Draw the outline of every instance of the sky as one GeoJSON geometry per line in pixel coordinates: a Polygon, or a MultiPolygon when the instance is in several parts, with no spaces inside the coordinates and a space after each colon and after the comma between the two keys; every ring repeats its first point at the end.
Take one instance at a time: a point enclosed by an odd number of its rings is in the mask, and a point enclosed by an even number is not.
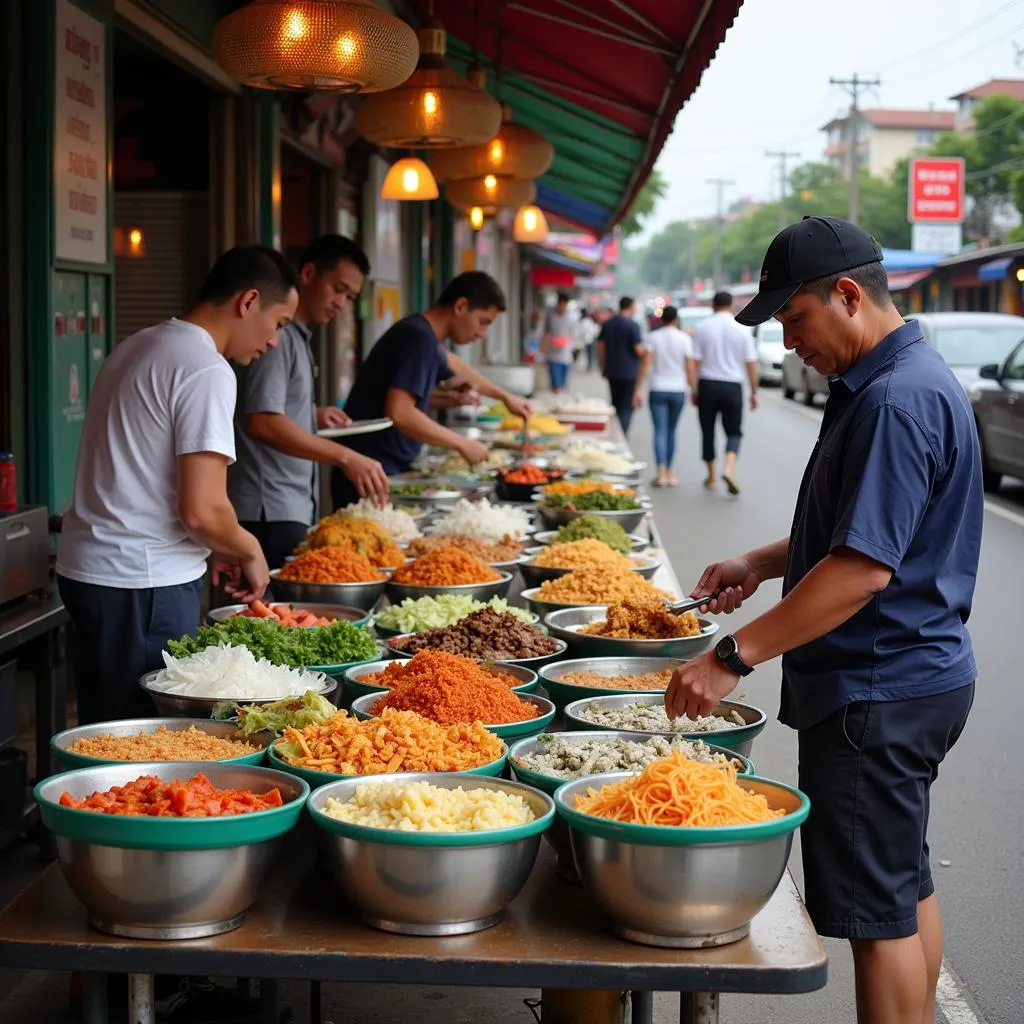
{"type": "Polygon", "coordinates": [[[778,198],[779,185],[778,161],[765,157],[765,150],[784,150],[801,154],[792,164],[822,159],[826,136],[819,128],[849,106],[849,93],[829,83],[830,77],[849,79],[854,72],[865,78],[880,78],[880,87],[862,93],[861,107],[953,109],[948,97],[995,77],[1024,78],[1024,55],[1018,64],[1015,43],[1024,51],[1024,0],[843,0],[746,0],[692,98],[680,112],[656,166],[668,180],[668,190],[644,228],[640,242],[673,220],[714,215],[717,194],[707,179],[724,178],[736,181],[724,191],[725,202],[747,196],[762,200],[778,198]]]}

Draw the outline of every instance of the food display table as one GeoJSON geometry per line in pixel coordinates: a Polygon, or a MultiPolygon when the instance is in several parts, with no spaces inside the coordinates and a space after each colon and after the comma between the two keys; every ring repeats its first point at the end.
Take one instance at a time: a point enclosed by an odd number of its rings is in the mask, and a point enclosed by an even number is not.
{"type": "MultiPolygon", "coordinates": [[[[498,925],[474,934],[445,938],[425,938],[386,934],[363,925],[339,895],[328,873],[318,864],[313,845],[301,831],[293,834],[262,896],[239,929],[212,938],[186,941],[150,942],[105,935],[89,928],[84,912],[55,866],[49,869],[0,913],[0,967],[132,973],[133,1024],[153,1024],[152,975],[166,973],[326,981],[537,988],[630,990],[634,993],[633,1024],[650,1024],[654,991],[681,992],[681,1024],[714,1024],[719,992],[792,994],[816,990],[826,984],[827,958],[788,873],[765,909],[754,919],[748,939],[700,951],[650,948],[618,938],[607,927],[582,888],[557,877],[550,848],[545,843],[528,884],[498,925]]],[[[85,1024],[106,1024],[105,986],[92,986],[101,996],[91,1002],[85,1024]]],[[[263,987],[266,1021],[277,1022],[276,985],[263,987]]]]}

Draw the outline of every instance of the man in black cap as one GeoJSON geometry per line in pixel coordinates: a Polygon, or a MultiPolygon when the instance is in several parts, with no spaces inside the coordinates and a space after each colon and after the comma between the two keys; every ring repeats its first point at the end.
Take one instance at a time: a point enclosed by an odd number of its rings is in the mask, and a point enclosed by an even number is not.
{"type": "Polygon", "coordinates": [[[880,247],[862,229],[839,219],[811,217],[780,231],[766,252],[758,294],[736,319],[751,326],[774,316],[783,324],[785,346],[830,379],[830,393],[818,439],[802,479],[790,537],[707,567],[692,596],[717,594],[706,606],[714,612],[732,612],[767,579],[783,578],[782,601],[675,672],[665,697],[669,716],[706,714],[759,664],[784,655],[780,720],[799,731],[799,780],[812,805],[801,835],[807,907],[820,933],[852,941],[860,1024],[933,1024],[943,937],[926,842],[930,789],[939,765],[964,728],[973,698],[976,668],[967,624],[978,566],[983,518],[983,496],[977,431],[964,390],[913,319],[905,324],[890,300],[880,247]]]}

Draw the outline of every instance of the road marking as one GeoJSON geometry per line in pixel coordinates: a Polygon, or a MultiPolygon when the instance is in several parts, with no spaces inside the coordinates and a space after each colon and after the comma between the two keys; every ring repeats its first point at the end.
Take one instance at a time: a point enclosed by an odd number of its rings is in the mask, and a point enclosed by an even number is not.
{"type": "MultiPolygon", "coordinates": [[[[1017,512],[994,500],[986,498],[984,504],[987,511],[1024,529],[1024,513],[1017,512]]],[[[774,397],[770,400],[777,406],[798,413],[820,424],[823,407],[810,407],[800,404],[796,404],[788,400],[778,399],[774,397]]]]}
{"type": "Polygon", "coordinates": [[[948,1024],[985,1024],[984,1018],[973,1008],[966,994],[965,986],[943,959],[937,986],[936,1002],[948,1024]]]}

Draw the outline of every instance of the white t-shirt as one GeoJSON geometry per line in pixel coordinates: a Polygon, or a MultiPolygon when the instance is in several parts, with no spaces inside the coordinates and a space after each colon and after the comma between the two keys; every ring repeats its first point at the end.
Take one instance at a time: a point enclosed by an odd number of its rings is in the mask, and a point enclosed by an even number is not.
{"type": "Polygon", "coordinates": [[[700,360],[699,379],[742,383],[749,379],[746,363],[757,361],[756,347],[752,334],[737,323],[729,312],[718,312],[706,318],[696,325],[693,332],[693,357],[700,360]]]}
{"type": "Polygon", "coordinates": [[[121,589],[136,589],[170,586],[191,582],[203,575],[209,551],[188,534],[178,515],[178,456],[205,451],[219,453],[235,461],[233,418],[236,394],[236,377],[204,328],[174,319],[134,334],[120,343],[103,365],[88,404],[77,460],[74,501],[64,518],[56,572],[72,580],[121,589]]]}
{"type": "Polygon", "coordinates": [[[649,391],[685,392],[688,386],[685,368],[685,359],[693,356],[692,342],[688,334],[676,326],[668,326],[655,329],[648,335],[644,343],[645,349],[652,354],[649,391]]]}

